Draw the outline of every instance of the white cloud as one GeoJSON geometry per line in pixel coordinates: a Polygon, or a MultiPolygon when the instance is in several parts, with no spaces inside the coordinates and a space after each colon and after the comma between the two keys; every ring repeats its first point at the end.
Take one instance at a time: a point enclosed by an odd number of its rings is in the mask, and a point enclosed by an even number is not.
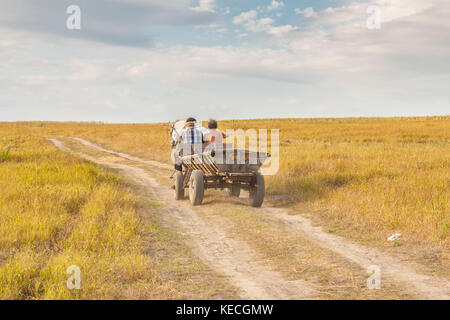
{"type": "Polygon", "coordinates": [[[302,10],[298,8],[295,9],[295,13],[299,15],[302,14],[304,17],[309,18],[317,16],[317,14],[312,7],[305,8],[307,9],[302,10]]]}
{"type": "Polygon", "coordinates": [[[349,23],[353,23],[356,21],[365,22],[368,16],[366,12],[368,6],[367,3],[353,3],[347,6],[339,7],[334,8],[330,7],[318,12],[316,12],[312,15],[310,17],[315,19],[316,22],[322,24],[330,24],[349,23]]]}
{"type": "Polygon", "coordinates": [[[154,45],[151,34],[149,34],[149,26],[206,26],[218,21],[218,16],[212,13],[215,1],[211,0],[201,0],[197,8],[189,11],[189,0],[175,0],[171,1],[157,0],[78,0],[81,7],[82,25],[80,32],[74,32],[65,28],[66,15],[65,10],[69,5],[73,4],[73,0],[1,0],[0,26],[16,30],[22,30],[32,34],[39,34],[40,38],[55,38],[101,42],[111,44],[129,46],[150,47],[154,45]]]}
{"type": "Polygon", "coordinates": [[[243,24],[245,28],[249,31],[254,32],[263,32],[269,35],[279,37],[284,35],[293,31],[299,30],[300,28],[289,25],[278,26],[274,26],[275,21],[272,18],[266,17],[258,19],[258,14],[256,10],[251,10],[247,12],[243,12],[238,16],[234,16],[233,23],[237,25],[243,24]]]}
{"type": "Polygon", "coordinates": [[[391,21],[396,19],[413,15],[424,11],[444,1],[441,0],[427,0],[429,1],[421,0],[375,0],[375,5],[378,5],[382,11],[382,18],[383,22],[391,21]]]}
{"type": "Polygon", "coordinates": [[[267,30],[267,33],[274,36],[280,37],[288,33],[299,30],[299,28],[295,26],[295,27],[291,25],[285,25],[281,26],[273,26],[267,30]]]}
{"type": "Polygon", "coordinates": [[[366,11],[369,5],[375,5],[380,7],[382,23],[384,23],[398,19],[414,15],[422,12],[437,5],[445,5],[443,0],[375,0],[368,2],[351,2],[350,4],[340,7],[329,7],[321,11],[316,12],[312,7],[302,10],[298,8],[295,9],[296,14],[302,14],[307,18],[313,18],[317,24],[330,24],[355,23],[364,24],[368,16],[366,11]]]}
{"type": "Polygon", "coordinates": [[[354,24],[355,20],[365,22],[367,3],[359,7],[352,5],[320,11],[311,20],[311,28],[303,27],[294,32],[295,26],[276,26],[274,21],[257,13],[244,13],[233,19],[241,36],[248,35],[252,29],[272,36],[270,46],[215,46],[159,45],[149,51],[131,47],[115,47],[101,43],[44,41],[39,34],[27,38],[15,31],[1,28],[0,55],[0,117],[8,120],[29,119],[128,121],[162,121],[184,116],[190,113],[223,118],[293,116],[394,115],[429,114],[448,114],[450,73],[450,3],[446,1],[398,1],[383,1],[384,23],[379,31],[367,30],[364,23],[354,24]],[[200,110],[200,106],[223,106],[224,110],[200,110]]]}
{"type": "Polygon", "coordinates": [[[216,0],[199,0],[199,5],[196,7],[192,7],[191,10],[201,12],[210,12],[214,13],[215,12],[216,0]]]}
{"type": "Polygon", "coordinates": [[[237,25],[241,24],[250,20],[254,20],[257,16],[257,12],[255,10],[251,10],[247,12],[242,12],[239,16],[235,16],[233,19],[233,23],[237,25]]]}
{"type": "Polygon", "coordinates": [[[268,6],[267,6],[266,10],[269,11],[277,10],[278,9],[284,7],[284,3],[281,1],[272,0],[271,4],[268,6]]]}
{"type": "Polygon", "coordinates": [[[249,20],[245,25],[246,29],[253,32],[261,32],[266,31],[271,28],[271,27],[274,22],[274,20],[270,18],[260,18],[262,19],[253,20],[249,20]]]}

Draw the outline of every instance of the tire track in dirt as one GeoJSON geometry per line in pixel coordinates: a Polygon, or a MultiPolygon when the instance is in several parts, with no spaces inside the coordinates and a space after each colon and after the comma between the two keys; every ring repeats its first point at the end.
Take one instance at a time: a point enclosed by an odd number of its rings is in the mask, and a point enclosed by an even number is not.
{"type": "Polygon", "coordinates": [[[72,137],[70,138],[86,146],[101,152],[107,153],[122,158],[132,161],[138,162],[149,165],[154,166],[159,168],[173,170],[173,166],[172,166],[162,163],[155,161],[150,160],[146,160],[136,157],[122,153],[109,150],[105,149],[98,145],[92,143],[86,140],[76,137],[72,137]]]}
{"type": "MultiPolygon", "coordinates": [[[[401,262],[399,259],[384,253],[378,249],[365,247],[354,243],[341,237],[324,232],[321,227],[313,226],[311,220],[303,216],[297,215],[289,215],[287,211],[283,209],[264,206],[262,209],[275,219],[286,224],[295,232],[300,233],[307,239],[311,240],[318,245],[324,248],[335,252],[365,269],[372,265],[380,266],[382,276],[386,275],[394,280],[399,281],[409,286],[413,292],[426,299],[439,299],[446,300],[450,299],[450,284],[448,280],[441,278],[421,274],[415,271],[411,263],[401,262]]],[[[73,137],[73,139],[88,147],[133,161],[155,166],[159,168],[172,169],[171,166],[154,161],[143,160],[139,158],[105,149],[89,141],[79,138],[73,137]]],[[[163,188],[167,190],[163,192],[171,192],[168,188],[163,188]]]]}
{"type": "Polygon", "coordinates": [[[365,247],[351,242],[343,238],[324,232],[321,227],[313,226],[310,220],[302,216],[296,215],[288,215],[285,210],[277,208],[267,207],[262,207],[268,211],[278,220],[288,224],[290,228],[305,235],[321,247],[329,249],[341,255],[365,269],[373,265],[380,267],[382,277],[388,275],[391,279],[405,283],[420,296],[426,299],[450,299],[450,284],[447,280],[418,273],[410,265],[400,261],[396,258],[386,254],[377,249],[365,247]]]}
{"type": "MultiPolygon", "coordinates": [[[[243,242],[227,237],[225,233],[217,227],[202,220],[190,206],[182,204],[174,204],[173,195],[170,189],[161,186],[141,168],[113,162],[100,161],[83,153],[73,151],[62,142],[54,138],[48,140],[60,150],[73,153],[79,156],[102,165],[115,169],[119,169],[121,173],[130,178],[138,184],[147,188],[153,193],[156,198],[165,202],[166,219],[173,220],[186,231],[194,241],[193,252],[216,270],[228,276],[233,284],[242,290],[241,297],[245,299],[273,299],[280,300],[311,299],[318,298],[311,284],[303,280],[289,281],[285,280],[280,273],[272,270],[263,264],[258,262],[258,255],[248,246],[243,242]]],[[[106,152],[102,147],[95,147],[99,151],[106,152]]],[[[92,145],[86,141],[85,145],[92,145]]],[[[117,155],[116,153],[109,152],[108,153],[117,155]]],[[[136,158],[132,157],[134,162],[136,158]]]]}

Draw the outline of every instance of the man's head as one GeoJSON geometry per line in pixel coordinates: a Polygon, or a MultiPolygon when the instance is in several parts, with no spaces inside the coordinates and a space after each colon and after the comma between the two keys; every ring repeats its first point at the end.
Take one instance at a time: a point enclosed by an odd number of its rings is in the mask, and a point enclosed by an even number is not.
{"type": "Polygon", "coordinates": [[[210,119],[208,122],[208,128],[211,129],[217,129],[218,125],[217,121],[213,119],[210,119]]]}
{"type": "Polygon", "coordinates": [[[196,123],[196,119],[191,117],[190,117],[186,119],[186,127],[194,127],[196,123]]]}

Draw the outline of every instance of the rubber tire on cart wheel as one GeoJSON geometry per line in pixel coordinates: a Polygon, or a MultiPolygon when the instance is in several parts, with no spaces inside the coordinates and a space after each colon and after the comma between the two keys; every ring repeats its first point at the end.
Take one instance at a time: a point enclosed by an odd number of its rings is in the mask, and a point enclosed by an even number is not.
{"type": "Polygon", "coordinates": [[[199,205],[202,203],[204,196],[204,175],[202,171],[200,170],[194,170],[191,175],[189,183],[189,196],[191,204],[195,206],[199,205]]]}
{"type": "Polygon", "coordinates": [[[182,173],[180,172],[176,172],[174,176],[175,195],[175,199],[178,200],[183,200],[185,196],[184,185],[184,177],[182,173]]]}
{"type": "Polygon", "coordinates": [[[231,188],[229,188],[228,192],[229,196],[234,197],[238,197],[240,196],[241,188],[238,186],[231,186],[231,188]]]}
{"type": "Polygon", "coordinates": [[[265,193],[265,186],[264,177],[261,173],[257,173],[255,176],[255,185],[254,187],[250,189],[249,196],[249,201],[251,206],[253,207],[257,207],[257,208],[261,207],[264,201],[265,193]]]}

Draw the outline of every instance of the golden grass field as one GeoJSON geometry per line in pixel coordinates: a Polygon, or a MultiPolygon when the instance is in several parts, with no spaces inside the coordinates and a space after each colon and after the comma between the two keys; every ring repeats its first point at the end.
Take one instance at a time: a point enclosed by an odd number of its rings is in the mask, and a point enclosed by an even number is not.
{"type": "MultiPolygon", "coordinates": [[[[288,195],[289,204],[309,210],[327,210],[328,218],[352,225],[358,225],[372,232],[398,230],[412,239],[437,243],[448,243],[450,222],[449,210],[450,194],[450,117],[417,118],[307,119],[224,121],[220,123],[222,129],[275,128],[280,130],[280,170],[278,174],[267,178],[268,193],[272,195],[288,195]]],[[[114,149],[169,163],[169,128],[167,124],[131,125],[80,124],[64,125],[42,124],[48,132],[59,134],[66,133],[85,137],[114,149]]]]}
{"type": "MultiPolygon", "coordinates": [[[[94,165],[57,151],[44,137],[60,135],[83,137],[111,149],[170,163],[169,124],[122,124],[33,122],[29,123],[0,123],[0,219],[0,297],[18,299],[73,298],[121,298],[178,297],[188,293],[176,293],[175,284],[166,284],[161,277],[161,272],[143,252],[145,239],[150,231],[143,227],[138,210],[136,191],[119,177],[94,165]],[[76,297],[58,284],[67,279],[65,269],[69,261],[89,270],[89,285],[76,297]]],[[[277,175],[265,178],[270,201],[277,205],[289,207],[293,214],[312,213],[315,220],[334,232],[359,241],[382,243],[391,233],[400,232],[403,238],[394,245],[431,246],[439,248],[439,260],[448,262],[450,245],[450,116],[420,118],[303,119],[224,121],[219,123],[221,129],[233,128],[280,129],[280,170],[277,175]]]]}
{"type": "Polygon", "coordinates": [[[206,267],[190,255],[186,255],[187,250],[174,233],[163,228],[152,215],[143,217],[139,214],[139,207],[144,205],[147,212],[157,215],[158,206],[146,197],[148,203],[140,203],[135,189],[117,175],[105,171],[93,164],[58,151],[30,126],[0,125],[0,160],[0,299],[178,299],[209,296],[207,284],[211,284],[206,267]],[[69,277],[65,270],[72,265],[77,265],[82,271],[82,290],[69,291],[65,283],[69,277]],[[157,263],[145,252],[152,251],[168,252],[165,257],[157,263]],[[193,278],[198,278],[199,286],[194,288],[186,284],[191,282],[193,278]],[[172,274],[176,281],[163,275],[172,274]]]}

